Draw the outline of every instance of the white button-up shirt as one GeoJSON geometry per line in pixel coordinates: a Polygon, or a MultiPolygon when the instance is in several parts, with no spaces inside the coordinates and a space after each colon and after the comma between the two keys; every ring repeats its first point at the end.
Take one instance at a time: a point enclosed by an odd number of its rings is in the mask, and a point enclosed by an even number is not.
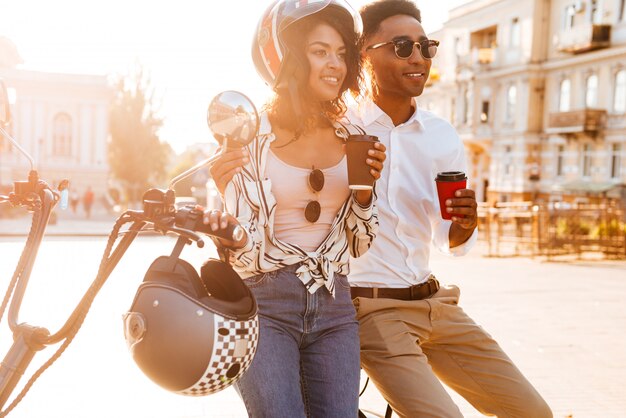
{"type": "Polygon", "coordinates": [[[404,123],[395,127],[390,117],[371,101],[362,102],[358,109],[350,115],[351,120],[361,119],[362,125],[368,134],[377,136],[387,148],[387,158],[381,177],[376,183],[377,203],[379,214],[379,232],[369,251],[357,259],[351,260],[349,278],[351,285],[366,287],[406,287],[426,281],[431,272],[429,265],[430,243],[443,252],[456,256],[465,255],[476,241],[477,231],[462,245],[450,249],[448,233],[452,222],[442,219],[434,179],[439,171],[467,171],[463,144],[455,130],[448,122],[430,112],[418,108],[414,99],[415,113],[404,123]]]}

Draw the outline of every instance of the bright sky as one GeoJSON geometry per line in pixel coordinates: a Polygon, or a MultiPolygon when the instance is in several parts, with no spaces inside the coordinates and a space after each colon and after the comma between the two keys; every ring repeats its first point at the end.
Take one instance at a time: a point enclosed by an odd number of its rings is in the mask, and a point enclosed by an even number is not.
{"type": "MultiPolygon", "coordinates": [[[[152,0],[16,0],[0,2],[0,36],[6,36],[15,43],[24,62],[22,68],[42,71],[112,75],[129,73],[137,61],[150,73],[160,106],[159,113],[166,120],[160,135],[179,152],[189,145],[212,139],[206,123],[206,109],[212,97],[221,91],[233,89],[247,94],[257,105],[261,105],[270,93],[254,70],[250,54],[251,39],[258,19],[270,0],[180,0],[174,1],[152,0]]],[[[418,0],[426,33],[438,29],[447,18],[447,10],[467,0],[418,0]]],[[[357,9],[370,0],[348,0],[357,9]]]]}

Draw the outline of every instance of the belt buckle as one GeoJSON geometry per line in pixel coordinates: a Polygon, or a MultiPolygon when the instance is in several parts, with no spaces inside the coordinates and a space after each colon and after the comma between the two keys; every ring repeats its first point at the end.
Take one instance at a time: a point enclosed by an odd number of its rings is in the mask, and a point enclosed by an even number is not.
{"type": "Polygon", "coordinates": [[[436,293],[439,289],[439,285],[434,275],[431,274],[429,278],[429,283],[428,281],[429,287],[430,297],[436,293]]]}

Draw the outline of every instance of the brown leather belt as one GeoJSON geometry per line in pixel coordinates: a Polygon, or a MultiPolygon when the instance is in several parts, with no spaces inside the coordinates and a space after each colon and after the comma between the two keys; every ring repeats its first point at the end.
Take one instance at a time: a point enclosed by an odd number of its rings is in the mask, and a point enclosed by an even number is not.
{"type": "Polygon", "coordinates": [[[374,298],[385,298],[403,300],[417,300],[426,299],[430,297],[439,290],[440,286],[436,278],[432,274],[427,281],[407,288],[377,288],[355,287],[351,287],[351,295],[353,299],[357,297],[374,298]]]}

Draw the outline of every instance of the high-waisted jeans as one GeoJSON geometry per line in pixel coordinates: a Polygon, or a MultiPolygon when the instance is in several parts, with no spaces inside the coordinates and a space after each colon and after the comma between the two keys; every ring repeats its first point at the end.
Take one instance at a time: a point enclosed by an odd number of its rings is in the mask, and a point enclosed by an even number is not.
{"type": "Polygon", "coordinates": [[[347,279],[345,275],[336,275],[335,298],[323,287],[314,294],[310,294],[296,275],[298,264],[244,280],[256,298],[259,308],[260,332],[258,348],[251,366],[235,385],[244,402],[250,417],[293,418],[307,417],[314,418],[355,418],[358,414],[358,397],[360,369],[358,325],[347,279]]]}

